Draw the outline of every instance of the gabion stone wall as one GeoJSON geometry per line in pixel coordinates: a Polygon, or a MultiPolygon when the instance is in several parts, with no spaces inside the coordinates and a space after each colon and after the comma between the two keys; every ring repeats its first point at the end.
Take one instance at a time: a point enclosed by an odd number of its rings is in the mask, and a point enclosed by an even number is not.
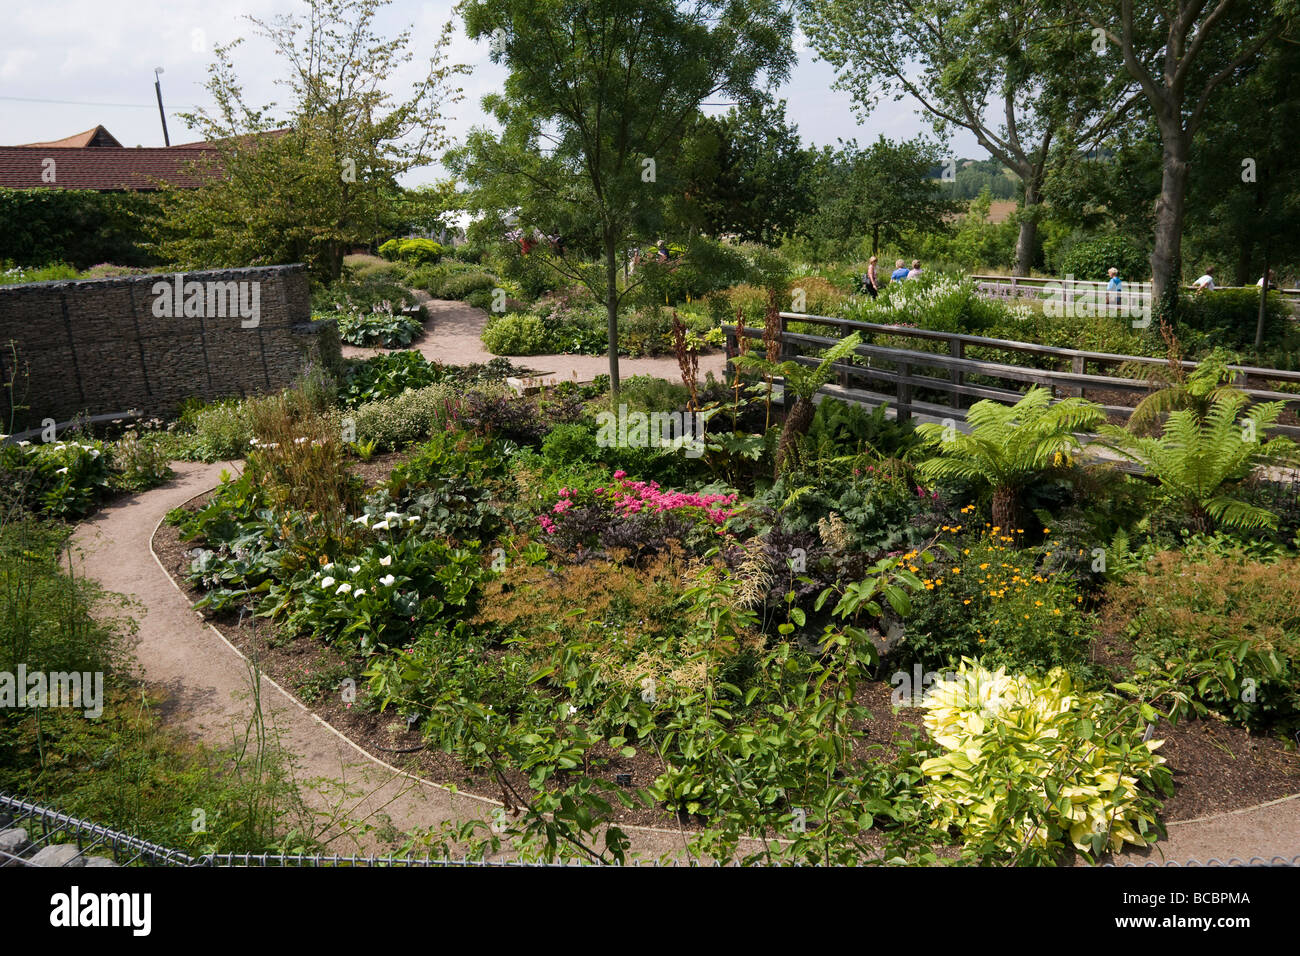
{"type": "Polygon", "coordinates": [[[187,397],[209,399],[263,393],[288,386],[309,364],[337,365],[338,341],[334,329],[311,323],[308,280],[304,265],[281,266],[0,286],[0,376],[6,384],[1,431],[18,431],[50,419],[63,423],[83,413],[94,415],[137,409],[147,416],[170,416],[187,397]]]}

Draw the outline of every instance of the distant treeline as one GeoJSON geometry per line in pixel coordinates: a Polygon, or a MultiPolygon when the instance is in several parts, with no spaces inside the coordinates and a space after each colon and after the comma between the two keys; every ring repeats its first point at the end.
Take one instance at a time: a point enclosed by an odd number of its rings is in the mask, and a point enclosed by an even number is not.
{"type": "Polygon", "coordinates": [[[968,200],[976,198],[985,187],[989,190],[993,199],[1016,199],[1018,182],[1014,174],[996,160],[976,160],[962,158],[954,160],[955,180],[950,181],[944,177],[952,168],[946,162],[932,168],[931,177],[942,182],[946,198],[968,200]]]}

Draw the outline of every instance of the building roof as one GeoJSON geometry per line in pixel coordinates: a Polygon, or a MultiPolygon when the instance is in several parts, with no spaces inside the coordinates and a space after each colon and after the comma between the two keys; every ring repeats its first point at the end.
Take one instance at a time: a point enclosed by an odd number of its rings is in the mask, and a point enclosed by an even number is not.
{"type": "Polygon", "coordinates": [[[217,157],[217,151],[211,148],[158,148],[17,146],[0,148],[0,188],[24,189],[35,188],[87,189],[105,191],[145,191],[159,189],[158,180],[179,188],[193,188],[202,184],[204,177],[186,168],[196,161],[201,167],[205,156],[217,157]],[[53,183],[43,178],[43,173],[52,168],[53,183]]]}
{"type": "Polygon", "coordinates": [[[121,148],[121,143],[114,137],[101,125],[97,125],[90,130],[57,140],[53,141],[23,144],[27,147],[36,148],[79,148],[92,147],[96,148],[115,147],[121,148]]]}
{"type": "MultiPolygon", "coordinates": [[[[57,140],[18,146],[0,146],[0,188],[23,189],[53,188],[110,191],[148,191],[160,188],[159,181],[177,188],[197,188],[204,180],[203,168],[209,160],[218,160],[219,152],[214,143],[202,141],[166,147],[124,147],[101,125],[90,130],[57,140]],[[49,167],[47,160],[53,160],[53,183],[42,176],[49,167]]],[[[242,137],[240,141],[264,137],[278,137],[290,131],[286,128],[242,137]]]]}

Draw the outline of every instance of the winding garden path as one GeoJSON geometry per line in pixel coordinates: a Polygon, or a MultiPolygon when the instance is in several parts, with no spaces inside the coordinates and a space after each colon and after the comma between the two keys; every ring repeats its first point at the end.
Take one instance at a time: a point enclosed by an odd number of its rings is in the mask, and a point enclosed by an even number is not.
{"type": "MultiPolygon", "coordinates": [[[[237,732],[241,736],[253,713],[251,672],[245,657],[199,616],[155,556],[151,544],[154,533],[169,510],[216,486],[222,469],[235,469],[233,463],[204,464],[175,462],[176,479],[140,495],[118,500],[78,526],[74,539],[81,573],[135,602],[129,613],[139,622],[135,658],[144,680],[165,690],[164,718],[213,746],[229,745],[237,732]]],[[[457,793],[401,772],[364,752],[307,709],[271,679],[262,674],[260,694],[265,723],[296,761],[295,774],[311,807],[320,813],[378,822],[374,814],[387,814],[399,830],[434,827],[444,820],[488,819],[499,803],[469,794],[457,793]],[[331,788],[313,786],[319,781],[341,781],[362,796],[341,801],[331,788]]],[[[648,857],[670,852],[682,842],[677,834],[645,828],[629,831],[635,850],[648,857]]],[[[329,852],[351,854],[354,846],[334,844],[329,852]]],[[[376,842],[363,838],[361,848],[373,851],[376,842]]]]}
{"type": "MultiPolygon", "coordinates": [[[[495,357],[482,346],[481,333],[488,320],[488,313],[463,302],[431,299],[421,296],[428,316],[425,333],[412,344],[411,348],[418,350],[429,360],[449,364],[486,363],[495,357]]],[[[560,355],[523,356],[511,359],[515,364],[537,370],[548,383],[567,380],[591,381],[598,375],[608,373],[608,357],[601,355],[560,355]]],[[[620,358],[620,377],[651,375],[680,382],[680,372],[675,357],[620,358]]],[[[699,357],[699,376],[701,380],[709,370],[721,379],[725,369],[725,355],[720,349],[699,357]]],[[[364,358],[383,353],[387,350],[344,345],[343,356],[364,358]]]]}

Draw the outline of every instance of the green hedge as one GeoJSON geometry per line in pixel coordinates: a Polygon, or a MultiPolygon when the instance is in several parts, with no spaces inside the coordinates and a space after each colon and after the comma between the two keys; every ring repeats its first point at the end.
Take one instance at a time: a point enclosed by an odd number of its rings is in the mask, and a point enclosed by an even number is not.
{"type": "Polygon", "coordinates": [[[378,250],[381,257],[390,261],[399,260],[417,265],[435,264],[444,256],[444,247],[433,240],[422,238],[412,238],[410,239],[391,239],[380,245],[378,250]]]}
{"type": "Polygon", "coordinates": [[[0,189],[0,260],[9,260],[18,265],[40,265],[51,262],[67,262],[81,268],[104,262],[130,266],[146,266],[155,261],[147,248],[144,226],[156,209],[153,195],[141,193],[103,193],[89,190],[34,189],[26,190],[0,189]]]}
{"type": "Polygon", "coordinates": [[[1108,269],[1112,267],[1118,269],[1120,278],[1128,282],[1146,281],[1151,271],[1147,252],[1143,246],[1123,236],[1102,236],[1075,242],[1062,256],[1061,269],[1062,275],[1073,275],[1077,280],[1104,281],[1108,280],[1108,269]]]}
{"type": "MultiPolygon", "coordinates": [[[[1204,336],[1204,344],[1209,347],[1220,346],[1236,349],[1253,347],[1257,327],[1260,293],[1257,288],[1239,289],[1226,289],[1195,293],[1182,297],[1178,319],[1180,328],[1193,330],[1204,336]]],[[[1264,334],[1264,345],[1277,344],[1288,331],[1289,311],[1278,292],[1271,291],[1267,299],[1264,334]]]]}

